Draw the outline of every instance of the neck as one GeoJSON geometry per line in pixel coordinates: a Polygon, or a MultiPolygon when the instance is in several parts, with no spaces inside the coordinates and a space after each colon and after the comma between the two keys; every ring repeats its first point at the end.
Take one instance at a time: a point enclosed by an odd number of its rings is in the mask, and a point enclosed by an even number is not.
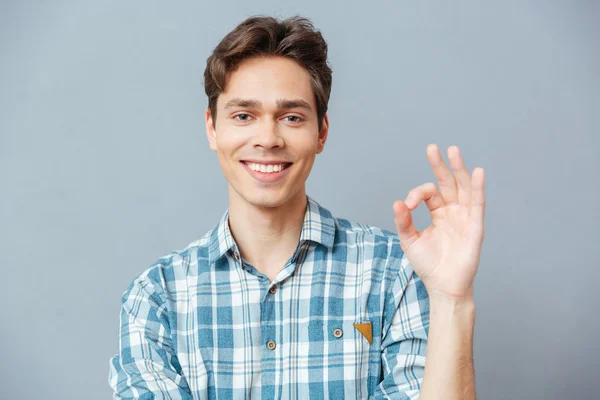
{"type": "Polygon", "coordinates": [[[284,204],[276,207],[261,207],[250,204],[242,198],[230,186],[229,193],[230,202],[229,209],[229,228],[244,260],[252,265],[273,280],[278,271],[283,267],[285,263],[292,255],[299,241],[307,205],[306,193],[304,189],[284,204]]]}

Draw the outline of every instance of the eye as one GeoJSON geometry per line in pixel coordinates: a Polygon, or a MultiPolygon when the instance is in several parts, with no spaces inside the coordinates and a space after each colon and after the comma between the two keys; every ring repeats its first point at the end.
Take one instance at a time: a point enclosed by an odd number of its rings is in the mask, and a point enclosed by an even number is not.
{"type": "Polygon", "coordinates": [[[301,122],[303,119],[301,117],[294,115],[290,115],[285,117],[290,122],[295,123],[293,124],[301,122]]]}
{"type": "Polygon", "coordinates": [[[246,122],[250,120],[251,116],[248,114],[241,113],[234,116],[233,118],[237,120],[237,121],[246,122]]]}

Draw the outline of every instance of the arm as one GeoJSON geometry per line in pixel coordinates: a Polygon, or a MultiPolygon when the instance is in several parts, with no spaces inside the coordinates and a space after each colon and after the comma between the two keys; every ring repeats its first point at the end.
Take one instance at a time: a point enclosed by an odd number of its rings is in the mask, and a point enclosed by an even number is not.
{"type": "Polygon", "coordinates": [[[431,307],[430,311],[431,315],[427,359],[420,400],[437,399],[441,398],[472,400],[476,399],[473,359],[473,335],[475,312],[475,305],[472,298],[458,299],[444,297],[434,292],[430,297],[431,307]]]}
{"type": "Polygon", "coordinates": [[[390,310],[395,310],[390,324],[384,324],[382,343],[382,357],[383,379],[377,388],[374,398],[397,399],[461,399],[470,400],[475,399],[475,384],[472,352],[475,306],[472,297],[460,299],[446,297],[432,291],[433,295],[428,295],[421,279],[414,273],[405,255],[402,255],[401,268],[397,279],[392,288],[392,293],[388,298],[384,315],[389,315],[390,310]]]}
{"type": "Polygon", "coordinates": [[[394,264],[400,264],[400,268],[389,289],[386,289],[383,319],[381,350],[382,376],[374,394],[375,399],[418,399],[424,375],[426,356],[428,351],[429,299],[422,281],[413,271],[406,257],[402,255],[398,242],[394,241],[390,249],[392,253],[387,257],[394,264]]]}
{"type": "Polygon", "coordinates": [[[452,171],[446,166],[436,145],[427,146],[427,157],[439,182],[440,190],[431,181],[411,190],[405,201],[396,201],[393,206],[400,243],[414,270],[422,280],[430,296],[430,342],[427,354],[428,364],[425,370],[421,398],[426,400],[445,399],[476,399],[472,354],[475,307],[473,299],[473,283],[479,264],[484,232],[485,197],[484,190],[485,174],[483,168],[475,168],[470,176],[457,146],[452,146],[447,150],[452,171]],[[423,200],[431,213],[432,224],[423,231],[417,231],[410,212],[416,208],[423,200]]]}
{"type": "Polygon", "coordinates": [[[113,399],[142,399],[151,400],[156,399],[189,400],[193,399],[186,381],[182,374],[172,343],[166,305],[162,297],[162,292],[145,277],[141,277],[134,280],[122,297],[122,302],[120,318],[120,330],[119,353],[113,356],[110,360],[109,382],[114,392],[113,399]]]}

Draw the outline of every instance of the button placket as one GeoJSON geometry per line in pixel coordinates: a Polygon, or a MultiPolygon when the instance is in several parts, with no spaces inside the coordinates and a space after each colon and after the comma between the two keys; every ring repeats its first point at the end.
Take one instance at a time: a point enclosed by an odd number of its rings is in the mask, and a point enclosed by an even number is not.
{"type": "MultiPolygon", "coordinates": [[[[260,335],[262,344],[261,359],[262,365],[275,365],[279,350],[278,345],[282,343],[276,343],[276,339],[281,338],[278,329],[276,310],[276,296],[270,295],[267,289],[271,283],[266,276],[261,275],[261,280],[260,284],[261,288],[261,302],[260,335]]],[[[280,385],[281,376],[270,369],[262,372],[261,381],[263,385],[280,385]]]]}

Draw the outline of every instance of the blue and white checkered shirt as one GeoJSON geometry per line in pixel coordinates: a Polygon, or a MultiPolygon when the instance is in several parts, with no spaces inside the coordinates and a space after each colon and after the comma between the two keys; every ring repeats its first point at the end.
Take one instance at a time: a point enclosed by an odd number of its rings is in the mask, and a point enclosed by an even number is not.
{"type": "Polygon", "coordinates": [[[115,393],[114,399],[315,399],[418,398],[424,370],[429,320],[429,299],[423,283],[415,273],[400,247],[398,236],[390,231],[333,217],[329,211],[307,195],[308,203],[300,239],[295,252],[272,282],[241,257],[228,225],[229,209],[215,228],[183,249],[162,257],[132,281],[122,298],[119,352],[110,359],[109,382],[115,393]]]}

